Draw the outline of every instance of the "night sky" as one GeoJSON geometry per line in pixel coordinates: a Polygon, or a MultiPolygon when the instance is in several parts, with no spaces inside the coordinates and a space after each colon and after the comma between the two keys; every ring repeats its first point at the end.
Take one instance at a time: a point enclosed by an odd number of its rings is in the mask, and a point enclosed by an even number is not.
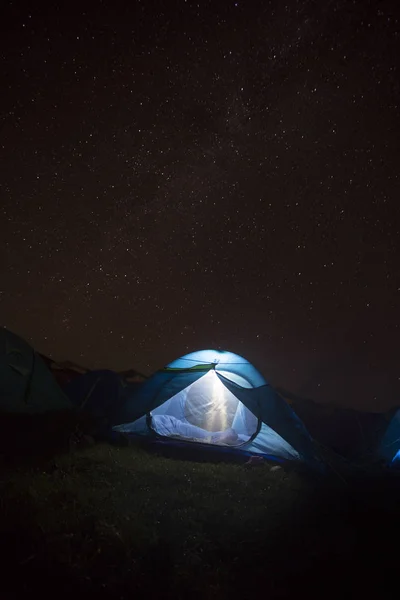
{"type": "Polygon", "coordinates": [[[400,385],[400,177],[400,9],[397,2],[326,0],[220,1],[144,1],[128,2],[124,11],[113,2],[81,3],[81,11],[66,4],[2,2],[0,54],[0,240],[0,323],[24,337],[43,353],[90,367],[135,368],[148,374],[186,352],[209,347],[231,350],[248,358],[275,385],[318,400],[376,409],[399,403],[400,385]]]}

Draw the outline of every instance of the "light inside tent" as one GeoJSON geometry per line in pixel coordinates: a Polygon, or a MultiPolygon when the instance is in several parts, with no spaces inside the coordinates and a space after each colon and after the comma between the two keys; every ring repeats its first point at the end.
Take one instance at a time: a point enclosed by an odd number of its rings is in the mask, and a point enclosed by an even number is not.
{"type": "Polygon", "coordinates": [[[229,398],[225,392],[229,393],[218,378],[213,370],[210,374],[210,390],[211,406],[207,416],[206,417],[205,429],[209,431],[227,430],[231,425],[231,419],[228,419],[228,411],[233,412],[237,407],[238,400],[231,394],[231,398],[229,398]]]}
{"type": "Polygon", "coordinates": [[[187,391],[185,403],[185,416],[189,422],[210,432],[223,431],[231,427],[234,416],[238,406],[238,400],[222,383],[214,371],[210,371],[209,373],[190,386],[187,391]]]}
{"type": "Polygon", "coordinates": [[[152,411],[151,413],[153,429],[161,435],[184,438],[195,439],[204,443],[218,443],[217,438],[214,434],[233,429],[237,438],[237,445],[249,440],[257,430],[258,420],[223,384],[213,370],[208,373],[152,411]]]}

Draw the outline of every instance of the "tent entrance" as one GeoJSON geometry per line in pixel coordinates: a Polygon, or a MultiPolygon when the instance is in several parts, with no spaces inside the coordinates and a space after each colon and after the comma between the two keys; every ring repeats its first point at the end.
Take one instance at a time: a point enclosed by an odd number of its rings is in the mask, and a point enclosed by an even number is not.
{"type": "Polygon", "coordinates": [[[224,386],[214,371],[210,371],[198,380],[169,399],[150,413],[150,425],[153,431],[160,436],[208,444],[230,446],[239,446],[247,442],[257,433],[259,426],[258,418],[249,411],[238,398],[224,386]]]}

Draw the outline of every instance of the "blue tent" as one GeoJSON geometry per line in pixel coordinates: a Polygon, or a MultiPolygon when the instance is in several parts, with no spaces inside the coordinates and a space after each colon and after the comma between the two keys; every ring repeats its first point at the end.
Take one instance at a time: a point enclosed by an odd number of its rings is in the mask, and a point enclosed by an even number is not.
{"type": "Polygon", "coordinates": [[[400,408],[394,412],[394,413],[387,429],[380,443],[378,451],[379,457],[385,461],[385,463],[392,467],[400,468],[400,408]]]}
{"type": "Polygon", "coordinates": [[[231,352],[210,350],[201,350],[187,355],[174,361],[142,383],[116,414],[114,430],[145,438],[206,445],[225,451],[247,455],[260,455],[279,462],[287,461],[304,462],[310,465],[318,465],[313,441],[302,423],[290,407],[274,390],[252,364],[245,359],[231,352]]]}

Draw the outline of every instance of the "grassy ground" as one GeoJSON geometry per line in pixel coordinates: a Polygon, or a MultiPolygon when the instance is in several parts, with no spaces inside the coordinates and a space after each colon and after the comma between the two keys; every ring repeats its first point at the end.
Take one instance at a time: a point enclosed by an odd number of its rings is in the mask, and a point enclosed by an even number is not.
{"type": "Polygon", "coordinates": [[[43,598],[71,598],[74,593],[89,598],[133,598],[137,597],[206,599],[249,598],[255,595],[270,598],[295,597],[336,598],[341,595],[389,598],[398,596],[397,588],[390,588],[397,565],[397,542],[400,532],[399,494],[392,483],[374,481],[352,484],[306,480],[302,475],[283,471],[272,472],[268,466],[248,468],[242,465],[199,463],[160,457],[136,448],[99,444],[88,448],[62,454],[3,464],[0,481],[0,554],[2,558],[1,599],[25,598],[28,593],[43,598]]]}

